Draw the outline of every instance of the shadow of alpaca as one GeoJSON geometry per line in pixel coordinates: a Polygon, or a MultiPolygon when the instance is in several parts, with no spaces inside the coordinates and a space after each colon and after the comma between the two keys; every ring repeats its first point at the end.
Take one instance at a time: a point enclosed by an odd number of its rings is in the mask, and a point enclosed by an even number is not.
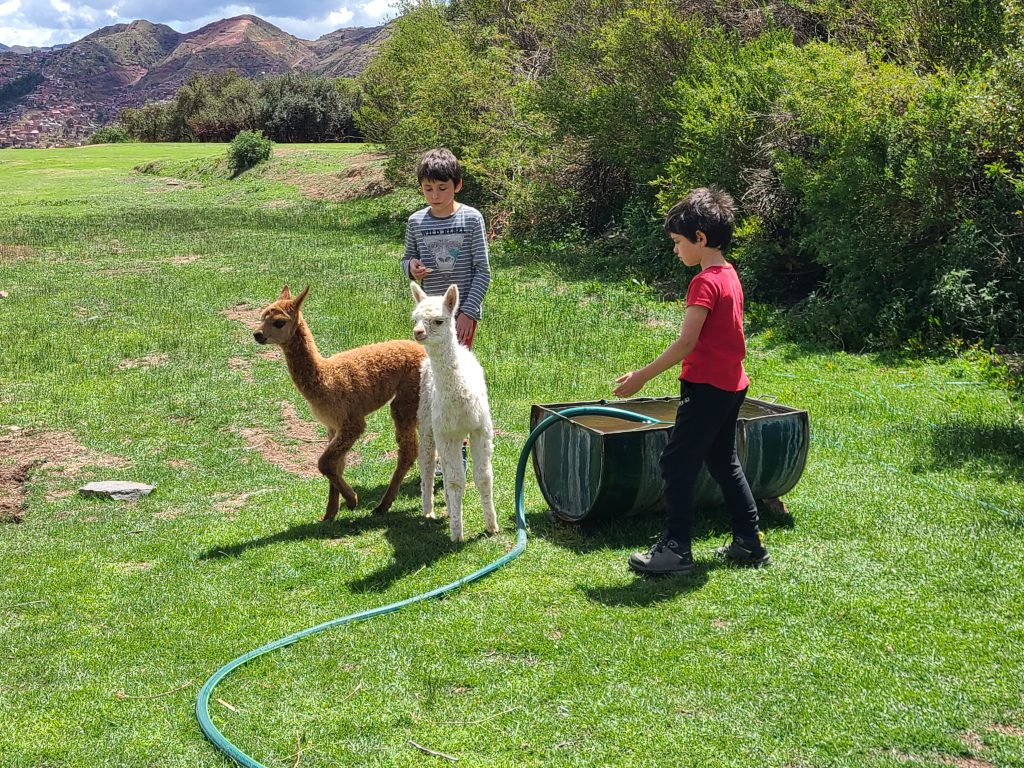
{"type": "MultiPolygon", "coordinates": [[[[323,509],[317,507],[317,520],[285,529],[276,533],[226,546],[215,546],[200,555],[199,560],[206,560],[227,557],[236,557],[248,550],[274,544],[312,539],[334,540],[344,536],[352,536],[371,530],[396,526],[409,526],[422,528],[424,523],[434,522],[420,517],[410,518],[394,506],[388,513],[372,514],[371,510],[382,495],[387,485],[381,485],[369,491],[359,486],[353,486],[360,498],[360,505],[356,510],[348,511],[343,508],[340,516],[329,522],[325,522],[319,519],[323,509]]],[[[403,484],[397,504],[411,496],[419,497],[419,483],[418,478],[414,483],[410,479],[403,484]]]]}
{"type": "Polygon", "coordinates": [[[351,582],[349,586],[353,593],[380,592],[385,591],[395,582],[406,576],[428,567],[445,555],[456,551],[459,546],[450,541],[447,517],[430,519],[418,515],[414,518],[404,517],[396,524],[388,524],[384,534],[394,552],[394,557],[387,565],[375,572],[351,582]]]}

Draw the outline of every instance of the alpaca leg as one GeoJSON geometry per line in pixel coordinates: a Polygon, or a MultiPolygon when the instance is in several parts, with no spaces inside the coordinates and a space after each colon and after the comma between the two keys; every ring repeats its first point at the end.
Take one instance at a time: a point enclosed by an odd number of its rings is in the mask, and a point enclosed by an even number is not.
{"type": "Polygon", "coordinates": [[[434,505],[434,482],[436,455],[436,449],[430,413],[429,400],[429,395],[426,395],[421,402],[419,410],[419,442],[418,461],[420,469],[422,505],[424,516],[428,518],[435,518],[434,505]]]}
{"type": "Polygon", "coordinates": [[[399,391],[390,408],[395,427],[395,433],[398,449],[397,465],[383,498],[374,510],[374,513],[383,513],[388,511],[400,491],[401,484],[417,457],[418,445],[417,432],[418,386],[407,391],[399,391]]]}
{"type": "Polygon", "coordinates": [[[462,445],[462,435],[453,438],[447,435],[438,440],[438,444],[441,466],[444,477],[444,488],[450,524],[451,541],[461,542],[463,538],[462,504],[465,487],[465,474],[463,469],[461,449],[462,445]]]}
{"type": "MultiPolygon", "coordinates": [[[[346,455],[365,428],[365,421],[361,419],[355,422],[349,422],[339,431],[318,460],[318,469],[330,482],[333,490],[339,493],[345,499],[346,505],[349,509],[354,509],[358,504],[358,495],[346,482],[343,477],[346,455]]],[[[331,500],[329,495],[328,508],[322,520],[328,521],[334,518],[337,512],[337,500],[332,513],[331,500]]]]}
{"type": "Polygon", "coordinates": [[[493,438],[491,428],[471,434],[470,441],[474,482],[480,494],[482,508],[486,531],[493,534],[499,530],[493,500],[493,472],[492,468],[493,438]]]}
{"type": "MultiPolygon", "coordinates": [[[[329,490],[327,508],[322,520],[326,521],[333,520],[336,516],[339,510],[340,498],[340,494],[337,488],[332,481],[328,478],[329,490]]],[[[336,436],[336,430],[328,428],[328,449],[336,436]]]]}

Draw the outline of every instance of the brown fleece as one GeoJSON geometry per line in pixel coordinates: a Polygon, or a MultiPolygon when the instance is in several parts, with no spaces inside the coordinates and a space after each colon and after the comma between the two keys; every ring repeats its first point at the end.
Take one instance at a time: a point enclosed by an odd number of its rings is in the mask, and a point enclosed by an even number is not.
{"type": "Polygon", "coordinates": [[[346,455],[365,429],[365,417],[389,402],[398,444],[398,464],[385,493],[373,513],[386,513],[398,494],[401,482],[416,459],[418,450],[417,421],[421,364],[426,356],[422,346],[410,340],[400,340],[366,345],[323,358],[300,311],[309,286],[293,299],[287,284],[278,299],[261,311],[261,325],[253,335],[260,344],[272,343],[281,346],[294,384],[309,404],[315,418],[327,427],[329,443],[318,462],[318,469],[330,481],[328,502],[323,521],[335,518],[339,508],[339,493],[350,510],[358,505],[358,496],[343,478],[346,455]]]}

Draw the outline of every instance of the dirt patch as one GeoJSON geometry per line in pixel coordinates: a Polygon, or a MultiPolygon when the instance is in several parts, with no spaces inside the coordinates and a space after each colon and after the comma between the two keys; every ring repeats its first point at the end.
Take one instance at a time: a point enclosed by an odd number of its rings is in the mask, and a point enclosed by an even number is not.
{"type": "Polygon", "coordinates": [[[0,434],[0,511],[0,523],[21,522],[24,516],[25,485],[39,469],[54,470],[60,477],[71,478],[86,467],[109,468],[123,468],[129,464],[124,459],[91,451],[83,446],[69,433],[56,431],[14,430],[7,428],[5,434],[0,434]]]}
{"type": "Polygon", "coordinates": [[[985,747],[983,741],[977,733],[969,730],[962,733],[959,736],[960,741],[973,752],[981,752],[985,747]]]}
{"type": "Polygon", "coordinates": [[[213,507],[216,511],[220,512],[230,519],[236,518],[238,512],[248,501],[251,497],[269,492],[273,489],[259,489],[259,490],[232,496],[223,493],[214,504],[213,507]]]}
{"type": "Polygon", "coordinates": [[[279,168],[269,174],[271,178],[294,185],[305,198],[337,202],[370,197],[377,197],[390,193],[395,188],[386,178],[383,162],[385,155],[373,153],[363,153],[346,158],[345,165],[341,170],[330,173],[309,173],[290,168],[279,168]]]}
{"type": "Polygon", "coordinates": [[[192,263],[199,260],[201,257],[195,254],[185,254],[172,257],[169,262],[174,265],[184,265],[192,263]]]}
{"type": "Polygon", "coordinates": [[[889,754],[897,761],[905,763],[938,763],[943,765],[954,766],[954,768],[997,768],[993,763],[978,758],[936,753],[928,753],[924,755],[918,755],[906,753],[893,749],[889,754]]]}
{"type": "MultiPolygon", "coordinates": [[[[282,417],[284,424],[284,436],[276,435],[261,428],[243,428],[235,430],[245,441],[249,449],[256,451],[269,462],[291,473],[304,477],[319,477],[320,473],[317,467],[318,460],[326,445],[326,439],[317,423],[304,420],[298,416],[295,406],[291,402],[285,401],[280,404],[282,417]]],[[[347,466],[352,466],[360,460],[358,454],[350,453],[347,466]]]]}
{"type": "Polygon", "coordinates": [[[248,328],[255,330],[260,323],[260,316],[262,311],[262,307],[255,307],[245,303],[241,303],[229,308],[223,310],[219,313],[233,321],[242,323],[248,328]]]}
{"type": "Polygon", "coordinates": [[[139,573],[152,569],[153,565],[151,562],[124,562],[113,564],[114,568],[124,574],[139,573]]]}
{"type": "Polygon", "coordinates": [[[169,355],[165,353],[148,355],[141,358],[133,359],[125,359],[120,362],[118,366],[118,370],[141,368],[151,368],[165,365],[169,360],[169,355]]]}
{"type": "Polygon", "coordinates": [[[1024,737],[1024,728],[1016,725],[1008,724],[997,724],[986,727],[986,730],[1008,736],[1024,737]]]}
{"type": "Polygon", "coordinates": [[[19,261],[35,255],[35,250],[29,246],[0,244],[0,263],[19,261]]]}
{"type": "Polygon", "coordinates": [[[318,442],[325,441],[325,437],[322,433],[320,425],[316,422],[306,421],[299,416],[295,405],[289,401],[281,401],[280,405],[287,435],[293,439],[309,442],[318,442]]]}
{"type": "Polygon", "coordinates": [[[228,359],[228,368],[234,371],[240,372],[245,380],[250,383],[255,381],[251,371],[251,362],[245,358],[237,357],[233,357],[228,359]]]}

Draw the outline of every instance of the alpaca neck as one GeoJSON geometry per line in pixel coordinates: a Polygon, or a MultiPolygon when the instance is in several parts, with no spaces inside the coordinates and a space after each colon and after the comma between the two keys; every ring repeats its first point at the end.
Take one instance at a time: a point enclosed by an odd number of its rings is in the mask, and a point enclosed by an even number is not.
{"type": "Polygon", "coordinates": [[[455,329],[452,329],[452,334],[447,334],[434,345],[430,350],[430,357],[443,365],[442,369],[446,371],[451,371],[455,369],[459,359],[459,343],[456,339],[455,333],[455,329]]]}
{"type": "Polygon", "coordinates": [[[309,394],[319,389],[322,379],[322,369],[323,359],[319,352],[310,330],[300,315],[295,333],[291,337],[282,347],[290,374],[293,381],[302,394],[308,398],[309,394]]]}
{"type": "Polygon", "coordinates": [[[445,379],[457,373],[458,367],[458,344],[453,327],[451,333],[447,335],[431,348],[427,350],[429,354],[434,377],[438,379],[445,379]]]}

